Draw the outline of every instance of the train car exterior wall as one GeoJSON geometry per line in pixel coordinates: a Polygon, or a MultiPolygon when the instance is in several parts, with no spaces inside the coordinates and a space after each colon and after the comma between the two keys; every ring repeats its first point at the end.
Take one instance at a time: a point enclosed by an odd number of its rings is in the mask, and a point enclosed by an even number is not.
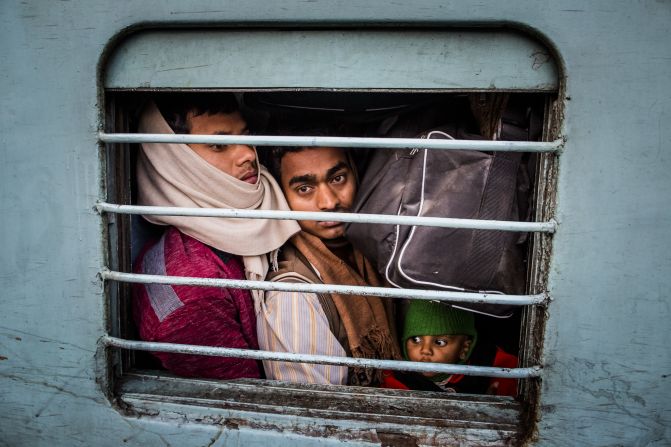
{"type": "MultiPolygon", "coordinates": [[[[543,1],[473,2],[417,0],[412,2],[358,1],[172,1],[89,1],[5,1],[0,4],[0,141],[0,230],[0,315],[0,444],[12,446],[139,445],[337,445],[347,441],[346,437],[313,437],[309,427],[332,424],[332,420],[297,420],[292,429],[270,430],[228,423],[224,415],[218,424],[195,423],[183,406],[156,404],[165,417],[146,414],[126,415],[109,400],[100,381],[105,362],[98,354],[98,341],[106,332],[106,303],[99,273],[105,264],[104,228],[93,205],[105,195],[98,134],[102,119],[100,67],[119,36],[148,24],[171,28],[207,24],[243,30],[247,27],[339,28],[420,27],[509,27],[530,34],[554,49],[561,73],[562,126],[559,133],[567,140],[559,160],[555,216],[558,224],[548,276],[551,297],[545,329],[542,389],[532,445],[668,445],[671,438],[670,258],[671,186],[671,4],[667,1],[543,1]]],[[[267,424],[292,428],[291,419],[269,416],[267,424]]],[[[383,443],[373,434],[366,443],[383,443]]]]}

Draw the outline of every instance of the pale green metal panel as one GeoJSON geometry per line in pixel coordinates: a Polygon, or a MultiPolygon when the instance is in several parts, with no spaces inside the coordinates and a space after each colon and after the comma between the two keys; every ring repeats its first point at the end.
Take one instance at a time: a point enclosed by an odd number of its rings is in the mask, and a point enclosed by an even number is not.
{"type": "Polygon", "coordinates": [[[30,2],[0,2],[0,9],[0,176],[0,290],[0,397],[0,445],[84,445],[90,431],[95,432],[96,419],[108,419],[122,425],[122,419],[112,411],[95,382],[94,352],[104,324],[101,288],[95,276],[102,263],[100,220],[91,209],[91,203],[100,196],[100,165],[96,139],[97,121],[95,64],[103,44],[81,45],[95,41],[98,30],[73,15],[72,6],[30,2]]]}
{"type": "Polygon", "coordinates": [[[142,32],[131,36],[115,49],[106,72],[105,86],[109,88],[214,88],[224,86],[232,88],[319,88],[365,89],[373,87],[380,89],[495,89],[556,90],[558,86],[557,68],[547,49],[528,37],[504,31],[415,31],[307,30],[298,31],[284,30],[203,30],[187,31],[168,30],[142,32]]]}
{"type": "MultiPolygon", "coordinates": [[[[7,445],[178,445],[250,445],[261,438],[258,432],[167,421],[149,417],[123,418],[107,401],[95,382],[98,373],[95,358],[96,341],[104,332],[104,299],[96,273],[103,264],[100,219],[91,208],[102,193],[96,133],[99,124],[95,67],[108,41],[128,27],[144,22],[180,25],[206,22],[227,25],[355,25],[359,29],[381,24],[434,26],[516,24],[543,35],[557,49],[566,81],[566,104],[563,131],[568,143],[561,157],[557,217],[561,226],[555,237],[550,286],[555,301],[549,306],[545,348],[546,362],[537,445],[666,445],[671,437],[670,395],[669,270],[670,175],[671,45],[669,41],[670,3],[662,1],[520,1],[500,2],[424,1],[406,2],[360,1],[174,1],[114,2],[94,0],[61,2],[0,2],[0,173],[0,288],[0,415],[0,439],[7,445]]],[[[315,443],[322,439],[299,436],[288,438],[279,432],[265,432],[263,444],[292,445],[315,443]]]]}
{"type": "Polygon", "coordinates": [[[671,4],[667,2],[643,2],[629,9],[616,2],[592,12],[582,10],[557,12],[556,21],[569,21],[576,30],[590,30],[574,40],[565,35],[558,45],[564,60],[567,79],[564,131],[568,142],[561,157],[557,217],[560,227],[554,238],[554,252],[550,286],[554,301],[549,308],[545,353],[547,366],[542,399],[543,410],[538,430],[544,445],[668,445],[671,434],[671,382],[670,278],[671,178],[671,85],[671,4]]]}

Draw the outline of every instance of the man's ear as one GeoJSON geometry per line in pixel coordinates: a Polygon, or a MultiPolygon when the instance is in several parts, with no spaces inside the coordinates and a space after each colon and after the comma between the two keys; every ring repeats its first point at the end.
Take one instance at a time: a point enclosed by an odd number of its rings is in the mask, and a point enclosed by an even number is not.
{"type": "Polygon", "coordinates": [[[463,343],[461,351],[459,355],[459,359],[463,361],[466,360],[467,355],[470,349],[472,342],[471,338],[467,338],[463,343]]]}

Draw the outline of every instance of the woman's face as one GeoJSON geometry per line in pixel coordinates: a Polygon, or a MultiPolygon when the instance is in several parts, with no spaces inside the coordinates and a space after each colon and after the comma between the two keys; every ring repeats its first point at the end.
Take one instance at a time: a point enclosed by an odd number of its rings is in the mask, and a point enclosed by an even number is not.
{"type": "MultiPolygon", "coordinates": [[[[255,151],[251,146],[236,144],[225,145],[203,144],[189,144],[190,148],[214,167],[238,179],[251,184],[256,184],[258,180],[258,168],[255,151]]],[[[247,135],[248,131],[246,123],[238,111],[232,113],[204,114],[194,116],[191,112],[187,116],[187,123],[191,134],[220,135],[247,135]]]]}

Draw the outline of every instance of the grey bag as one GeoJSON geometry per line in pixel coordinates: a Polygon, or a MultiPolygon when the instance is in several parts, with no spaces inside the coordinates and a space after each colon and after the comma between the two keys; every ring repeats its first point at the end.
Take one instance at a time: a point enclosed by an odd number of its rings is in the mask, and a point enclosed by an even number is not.
{"type": "MultiPolygon", "coordinates": [[[[521,158],[519,153],[487,153],[474,151],[413,149],[393,150],[384,149],[374,152],[361,183],[353,212],[410,216],[422,216],[503,220],[518,220],[516,201],[517,174],[521,158]]],[[[520,233],[511,232],[394,225],[349,223],[346,228],[346,236],[363,254],[376,263],[380,274],[396,287],[460,291],[485,291],[493,293],[522,293],[524,286],[524,267],[517,243],[520,233]]],[[[460,304],[456,307],[500,317],[512,315],[513,306],[479,304],[460,304]]],[[[421,138],[453,138],[444,132],[431,131],[421,138]]]]}

